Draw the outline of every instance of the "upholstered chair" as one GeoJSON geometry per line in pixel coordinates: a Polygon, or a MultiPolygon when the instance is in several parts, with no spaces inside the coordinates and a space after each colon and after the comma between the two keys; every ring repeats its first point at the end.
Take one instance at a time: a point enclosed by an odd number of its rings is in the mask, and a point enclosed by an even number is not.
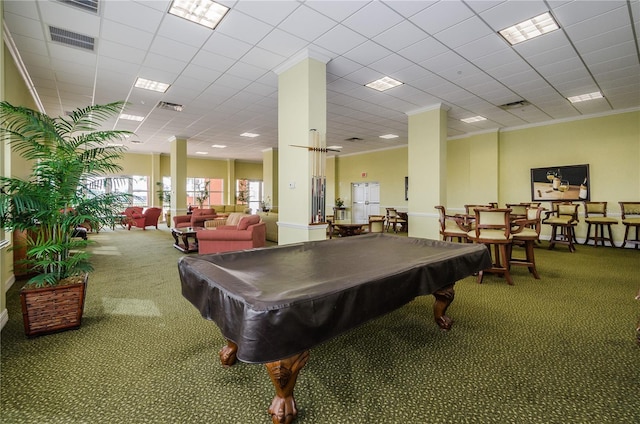
{"type": "Polygon", "coordinates": [[[492,209],[474,208],[475,218],[475,228],[467,233],[467,237],[475,243],[480,243],[486,245],[491,254],[491,247],[495,248],[492,254],[492,267],[479,272],[477,282],[482,284],[484,273],[491,273],[503,275],[509,285],[513,285],[512,278],[510,272],[510,262],[512,242],[513,237],[511,231],[510,209],[502,209],[496,208],[492,209]]]}
{"type": "Polygon", "coordinates": [[[597,247],[600,242],[602,246],[605,246],[605,241],[608,241],[611,247],[615,247],[612,237],[611,225],[617,225],[619,220],[607,216],[607,202],[602,202],[584,201],[585,213],[585,222],[588,224],[586,236],[584,244],[588,244],[590,240],[593,241],[595,247],[597,247]],[[594,233],[592,236],[592,225],[594,228],[594,233]],[[607,230],[608,234],[605,234],[605,229],[607,230]]]}
{"type": "Polygon", "coordinates": [[[439,211],[440,234],[443,241],[448,241],[469,242],[467,234],[471,229],[466,220],[462,217],[447,214],[444,206],[439,205],[434,207],[439,211]]]}
{"type": "Polygon", "coordinates": [[[155,226],[156,229],[158,229],[158,224],[159,218],[162,212],[162,208],[153,207],[145,209],[142,214],[133,212],[131,218],[128,223],[128,230],[130,230],[132,226],[136,227],[141,228],[145,230],[147,226],[155,226]]]}
{"type": "Polygon", "coordinates": [[[550,240],[549,249],[553,249],[556,244],[564,244],[568,246],[570,252],[575,252],[576,237],[575,236],[575,228],[578,223],[578,212],[579,204],[570,202],[553,202],[551,211],[544,212],[546,216],[542,221],[543,224],[547,224],[552,227],[552,231],[550,240]]]}
{"type": "Polygon", "coordinates": [[[627,243],[634,245],[636,249],[640,247],[639,229],[640,227],[640,202],[619,202],[621,213],[622,223],[625,227],[625,232],[623,242],[621,247],[625,247],[627,243]],[[629,235],[631,229],[635,229],[635,239],[630,239],[629,235]]]}
{"type": "Polygon", "coordinates": [[[368,233],[380,233],[384,232],[385,222],[385,215],[368,215],[368,233]]]}
{"type": "Polygon", "coordinates": [[[531,207],[526,209],[526,213],[524,218],[513,220],[513,225],[511,230],[512,236],[512,245],[511,254],[509,260],[510,265],[515,265],[526,266],[535,279],[540,279],[536,266],[534,252],[534,247],[539,238],[541,227],[541,214],[543,209],[539,207],[531,207]],[[525,258],[514,257],[515,246],[522,246],[525,250],[525,258]]]}

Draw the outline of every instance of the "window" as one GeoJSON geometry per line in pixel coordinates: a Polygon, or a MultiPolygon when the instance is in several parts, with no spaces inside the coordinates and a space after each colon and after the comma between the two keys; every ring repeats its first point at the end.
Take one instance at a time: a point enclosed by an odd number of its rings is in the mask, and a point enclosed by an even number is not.
{"type": "Polygon", "coordinates": [[[205,208],[214,205],[224,204],[224,193],[223,189],[224,185],[224,179],[194,178],[187,178],[187,204],[205,208]]]}
{"type": "Polygon", "coordinates": [[[148,181],[148,176],[116,176],[114,177],[101,177],[92,179],[90,183],[93,193],[97,194],[108,193],[124,193],[132,196],[131,206],[141,206],[145,207],[149,205],[148,192],[149,194],[148,181]]]}
{"type": "Polygon", "coordinates": [[[253,211],[260,211],[261,202],[263,201],[263,181],[259,180],[253,180],[241,179],[236,181],[236,198],[238,204],[247,204],[253,211]]]}

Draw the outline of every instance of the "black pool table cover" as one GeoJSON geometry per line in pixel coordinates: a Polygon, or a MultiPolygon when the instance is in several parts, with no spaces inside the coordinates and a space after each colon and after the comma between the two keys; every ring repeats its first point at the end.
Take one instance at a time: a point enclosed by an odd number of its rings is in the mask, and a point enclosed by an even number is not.
{"type": "Polygon", "coordinates": [[[359,236],[224,253],[182,257],[178,263],[183,295],[198,309],[203,317],[216,323],[224,337],[238,345],[237,358],[247,363],[266,363],[286,358],[309,349],[372,319],[397,309],[418,296],[431,294],[491,265],[490,255],[484,245],[466,244],[381,234],[359,236]]]}

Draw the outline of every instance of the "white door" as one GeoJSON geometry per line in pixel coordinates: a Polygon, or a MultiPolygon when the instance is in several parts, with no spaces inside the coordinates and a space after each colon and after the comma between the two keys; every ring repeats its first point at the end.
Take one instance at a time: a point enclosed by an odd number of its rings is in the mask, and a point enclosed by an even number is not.
{"type": "Polygon", "coordinates": [[[375,182],[373,183],[352,183],[352,203],[351,207],[352,213],[352,221],[358,223],[368,222],[368,215],[380,215],[380,184],[375,182]]]}

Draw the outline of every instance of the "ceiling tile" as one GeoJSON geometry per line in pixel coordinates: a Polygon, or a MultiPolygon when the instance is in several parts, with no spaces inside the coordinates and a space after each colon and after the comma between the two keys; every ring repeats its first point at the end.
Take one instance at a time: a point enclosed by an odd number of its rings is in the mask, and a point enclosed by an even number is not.
{"type": "Polygon", "coordinates": [[[416,24],[421,29],[432,35],[457,24],[473,16],[473,12],[462,2],[442,1],[432,5],[420,12],[410,17],[409,20],[416,24]]]}

